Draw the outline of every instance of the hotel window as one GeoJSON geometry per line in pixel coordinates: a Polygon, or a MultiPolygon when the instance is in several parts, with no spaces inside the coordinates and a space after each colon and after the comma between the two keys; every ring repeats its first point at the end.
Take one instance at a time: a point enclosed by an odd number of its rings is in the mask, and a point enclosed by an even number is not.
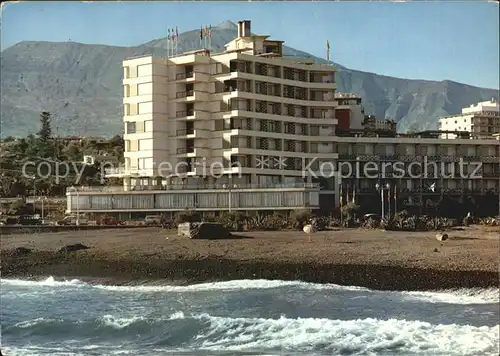
{"type": "Polygon", "coordinates": [[[144,121],[140,121],[136,122],[136,133],[143,133],[144,131],[144,121]]]}
{"type": "Polygon", "coordinates": [[[138,141],[138,150],[141,151],[148,150],[152,150],[153,148],[153,140],[151,139],[143,139],[138,141]]]}
{"type": "MultiPolygon", "coordinates": [[[[143,84],[138,84],[135,88],[135,95],[145,95],[152,94],[153,90],[153,86],[152,83],[141,83],[143,84]]],[[[131,95],[133,95],[132,93],[131,95]]]]}
{"type": "Polygon", "coordinates": [[[128,140],[128,152],[134,152],[138,151],[138,141],[136,140],[128,140]]]}
{"type": "Polygon", "coordinates": [[[149,120],[144,122],[144,132],[152,132],[153,130],[153,124],[152,120],[149,120]]]}
{"type": "Polygon", "coordinates": [[[137,76],[140,77],[144,76],[148,76],[152,75],[153,67],[152,69],[152,64],[145,64],[143,65],[139,65],[137,68],[137,72],[138,72],[137,76]]]}
{"type": "Polygon", "coordinates": [[[132,134],[136,133],[136,122],[127,122],[126,125],[126,133],[128,134],[132,134]]]}
{"type": "Polygon", "coordinates": [[[153,103],[151,102],[141,102],[143,103],[138,103],[138,114],[151,113],[153,112],[153,103]]]}
{"type": "Polygon", "coordinates": [[[138,113],[138,105],[136,104],[125,104],[124,109],[125,115],[128,116],[133,115],[137,115],[138,113]]]}
{"type": "Polygon", "coordinates": [[[153,158],[139,158],[138,161],[138,168],[141,169],[149,169],[153,168],[153,158]]]}

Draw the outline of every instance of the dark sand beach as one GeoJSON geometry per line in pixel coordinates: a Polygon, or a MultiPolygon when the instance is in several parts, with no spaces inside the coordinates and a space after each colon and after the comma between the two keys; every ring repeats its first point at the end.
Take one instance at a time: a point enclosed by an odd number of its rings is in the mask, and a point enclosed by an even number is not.
{"type": "Polygon", "coordinates": [[[363,286],[374,289],[395,290],[427,290],[484,287],[499,287],[498,259],[499,255],[499,228],[473,227],[448,232],[450,239],[441,247],[433,232],[393,232],[378,230],[357,230],[323,231],[312,234],[312,242],[308,242],[308,236],[300,231],[258,232],[239,233],[233,238],[225,240],[193,240],[177,236],[176,231],[154,228],[53,232],[30,234],[10,234],[1,237],[1,268],[2,278],[38,278],[45,276],[85,279],[105,283],[163,283],[168,282],[187,283],[241,279],[276,279],[363,286]],[[78,243],[86,245],[89,249],[68,253],[57,252],[63,246],[78,243]],[[32,250],[22,255],[15,250],[21,246],[32,250]]]}

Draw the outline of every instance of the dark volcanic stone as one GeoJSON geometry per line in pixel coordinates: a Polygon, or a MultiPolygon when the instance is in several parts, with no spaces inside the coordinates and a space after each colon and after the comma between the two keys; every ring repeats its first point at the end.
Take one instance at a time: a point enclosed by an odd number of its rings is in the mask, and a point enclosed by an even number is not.
{"type": "Polygon", "coordinates": [[[90,248],[80,243],[77,244],[69,245],[67,245],[65,246],[58,251],[61,253],[66,253],[73,252],[86,249],[88,249],[90,248]]]}
{"type": "Polygon", "coordinates": [[[12,252],[12,255],[19,256],[26,255],[32,252],[32,250],[28,248],[22,247],[17,247],[19,248],[15,248],[12,252]]]}

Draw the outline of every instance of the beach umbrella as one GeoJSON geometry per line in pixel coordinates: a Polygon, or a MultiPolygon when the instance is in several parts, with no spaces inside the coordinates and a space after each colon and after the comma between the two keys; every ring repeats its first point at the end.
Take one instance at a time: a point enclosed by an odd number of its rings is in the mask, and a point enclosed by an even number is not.
{"type": "Polygon", "coordinates": [[[309,240],[310,243],[311,241],[311,234],[315,233],[316,231],[316,229],[314,225],[314,221],[312,220],[311,219],[310,224],[308,224],[303,227],[303,231],[307,234],[308,234],[309,240]]]}

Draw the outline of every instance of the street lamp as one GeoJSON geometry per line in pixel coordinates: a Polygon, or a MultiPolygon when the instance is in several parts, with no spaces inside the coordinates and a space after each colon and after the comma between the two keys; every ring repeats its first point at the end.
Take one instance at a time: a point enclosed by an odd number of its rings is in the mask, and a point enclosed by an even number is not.
{"type": "Polygon", "coordinates": [[[33,182],[33,187],[34,191],[33,192],[33,215],[37,214],[36,213],[35,207],[36,199],[36,176],[34,175],[32,176],[33,182]]]}
{"type": "MultiPolygon", "coordinates": [[[[385,217],[385,213],[384,192],[385,190],[390,191],[391,186],[390,185],[389,183],[386,183],[385,186],[378,183],[375,186],[378,192],[379,190],[381,194],[381,216],[383,220],[385,217]]],[[[389,204],[389,217],[391,213],[390,208],[390,201],[389,204]]]]}
{"type": "Polygon", "coordinates": [[[76,205],[77,216],[76,219],[76,226],[79,226],[79,215],[80,217],[79,210],[79,193],[77,189],[73,186],[72,186],[67,189],[68,191],[72,191],[76,193],[77,200],[76,205]]]}
{"type": "Polygon", "coordinates": [[[47,199],[47,197],[43,196],[42,196],[37,199],[41,201],[41,215],[42,223],[43,225],[44,215],[44,201],[48,200],[47,199]]]}

